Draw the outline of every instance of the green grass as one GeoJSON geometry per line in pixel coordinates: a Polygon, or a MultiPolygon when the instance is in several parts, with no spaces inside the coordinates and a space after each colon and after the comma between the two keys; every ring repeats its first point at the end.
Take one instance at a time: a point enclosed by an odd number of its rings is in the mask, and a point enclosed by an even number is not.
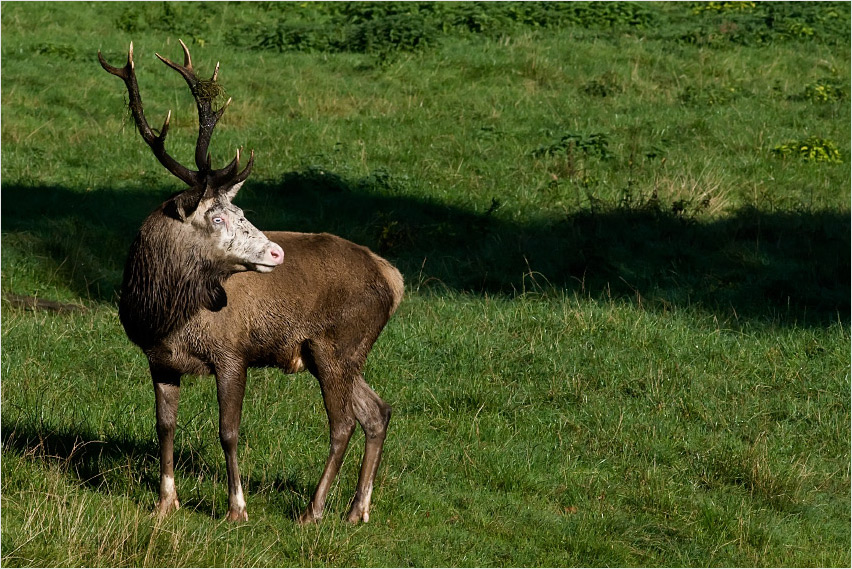
{"type": "Polygon", "coordinates": [[[86,305],[87,311],[59,314],[2,304],[2,563],[7,566],[847,566],[850,562],[850,149],[849,4],[746,3],[536,4],[14,3],[2,3],[2,291],[86,305]],[[225,163],[239,146],[256,151],[255,171],[237,201],[259,228],[334,232],[380,251],[404,271],[408,294],[367,361],[366,378],[395,409],[369,524],[351,528],[342,519],[355,485],[364,436],[355,437],[321,525],[301,529],[293,519],[306,505],[326,458],[327,427],[318,385],[310,375],[253,369],[249,378],[239,452],[251,521],[228,525],[225,468],[218,441],[215,384],[208,378],[185,378],[176,441],[177,485],[183,508],[162,522],[151,517],[159,473],[151,391],[145,358],[124,336],[114,305],[127,247],[146,214],[180,186],[156,162],[131,123],[121,83],[97,65],[97,49],[116,65],[133,39],[141,93],[152,125],[173,110],[168,151],[189,163],[197,127],[193,101],[181,79],[152,56],[179,57],[178,37],[187,42],[203,75],[221,60],[221,81],[233,100],[211,143],[215,165],[225,163]]]}

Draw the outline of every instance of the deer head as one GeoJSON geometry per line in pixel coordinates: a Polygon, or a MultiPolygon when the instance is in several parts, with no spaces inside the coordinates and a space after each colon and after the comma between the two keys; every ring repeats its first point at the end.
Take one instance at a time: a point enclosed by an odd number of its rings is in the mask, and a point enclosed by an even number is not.
{"type": "Polygon", "coordinates": [[[213,130],[232,99],[217,110],[213,110],[213,102],[221,90],[217,81],[219,68],[218,62],[210,80],[199,79],[193,68],[190,53],[185,44],[179,40],[184,52],[184,65],[179,65],[157,54],[158,58],[181,75],[189,86],[197,105],[199,129],[195,152],[196,171],[181,164],[165,151],[165,142],[171,116],[170,110],[158,134],[155,133],[146,120],[136,78],[132,42],[129,49],[126,66],[120,68],[109,65],[98,50],[98,60],[105,70],[123,80],[128,90],[130,109],[140,134],[161,164],[190,187],[170,198],[163,206],[162,212],[182,224],[183,242],[200,244],[206,258],[227,272],[251,270],[267,273],[283,262],[283,250],[245,219],[242,210],[231,203],[251,172],[254,158],[253,150],[245,167],[241,171],[239,148],[232,162],[220,169],[212,169],[209,146],[213,130]]]}

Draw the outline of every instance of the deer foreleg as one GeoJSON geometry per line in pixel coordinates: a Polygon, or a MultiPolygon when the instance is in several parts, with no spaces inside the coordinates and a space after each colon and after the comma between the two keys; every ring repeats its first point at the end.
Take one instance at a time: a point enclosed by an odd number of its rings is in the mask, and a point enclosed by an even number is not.
{"type": "Polygon", "coordinates": [[[228,510],[227,519],[231,521],[248,521],[247,508],[241,484],[237,452],[241,415],[246,383],[246,373],[244,368],[239,370],[217,370],[217,393],[219,409],[219,432],[221,445],[225,456],[228,485],[228,510]]]}
{"type": "Polygon", "coordinates": [[[158,515],[164,516],[179,508],[174,479],[174,440],[180,389],[180,375],[173,372],[168,372],[152,369],[151,373],[154,384],[156,411],[156,426],[160,449],[160,478],[159,499],[155,510],[158,515]]]}

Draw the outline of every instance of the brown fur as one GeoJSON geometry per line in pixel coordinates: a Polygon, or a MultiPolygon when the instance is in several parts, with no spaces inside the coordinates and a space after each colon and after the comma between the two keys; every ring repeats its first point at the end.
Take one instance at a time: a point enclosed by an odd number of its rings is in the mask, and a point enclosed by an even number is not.
{"type": "Polygon", "coordinates": [[[148,357],[155,394],[157,432],[160,445],[160,485],[158,511],[162,516],[179,507],[174,482],[173,447],[182,374],[216,374],[220,441],[225,455],[229,496],[228,519],[248,519],[238,468],[237,447],[248,366],[277,366],[289,374],[307,368],[320,382],[329,424],[331,449],[321,478],[300,522],[320,520],[328,491],[337,474],[356,423],[364,429],[366,441],[356,493],[347,519],[368,522],[371,492],[392,410],[366,383],[361,372],[370,349],[403,297],[403,278],[394,267],[365,248],[335,236],[279,232],[263,235],[231,201],[251,172],[254,154],[240,171],[240,151],[225,168],[213,170],[207,150],[213,130],[225,109],[213,110],[211,93],[217,89],[218,64],[211,81],[198,80],[185,43],[183,66],[157,56],[183,76],[196,100],[200,127],[196,147],[196,171],[183,166],[167,153],[164,145],[170,114],[157,135],[146,121],[135,75],[132,42],[124,68],[110,66],[98,51],[100,66],[124,81],[136,127],[162,165],[190,188],[173,196],[147,218],[132,245],[125,268],[118,314],[128,336],[148,357]]]}
{"type": "Polygon", "coordinates": [[[159,365],[185,373],[207,368],[214,369],[217,361],[237,359],[249,366],[278,366],[288,372],[294,372],[290,363],[297,358],[307,361],[301,352],[305,342],[327,338],[343,349],[341,342],[349,342],[350,352],[347,356],[360,367],[374,341],[401,301],[404,286],[400,273],[385,260],[363,247],[332,235],[283,232],[266,232],[269,239],[279,244],[286,253],[283,264],[270,273],[243,272],[229,276],[218,272],[215,266],[194,265],[187,259],[186,251],[169,243],[166,237],[149,244],[138,238],[127,263],[134,280],[126,279],[120,301],[120,316],[130,337],[159,365]],[[142,267],[149,268],[144,277],[135,273],[142,267]]]}
{"type": "MultiPolygon", "coordinates": [[[[384,439],[391,410],[364,382],[361,372],[369,350],[403,297],[403,277],[390,263],[361,246],[332,235],[283,232],[265,233],[285,251],[284,262],[270,273],[241,272],[230,275],[210,259],[198,258],[204,244],[178,240],[181,222],[166,215],[162,207],[147,219],[132,247],[126,267],[119,314],[129,337],[142,348],[149,360],[154,381],[179,385],[179,375],[216,373],[221,399],[236,382],[241,401],[247,367],[275,366],[290,374],[308,368],[320,381],[330,423],[332,442],[344,445],[356,420],[361,423],[369,439],[384,439]]],[[[313,499],[301,521],[321,518],[324,491],[313,499]]],[[[380,450],[358,490],[363,495],[371,486],[380,455],[380,450]]],[[[369,503],[355,501],[351,521],[367,520],[369,503]]],[[[169,510],[178,503],[175,496],[161,494],[160,507],[169,510]]],[[[229,518],[245,519],[245,510],[231,503],[229,518]]]]}

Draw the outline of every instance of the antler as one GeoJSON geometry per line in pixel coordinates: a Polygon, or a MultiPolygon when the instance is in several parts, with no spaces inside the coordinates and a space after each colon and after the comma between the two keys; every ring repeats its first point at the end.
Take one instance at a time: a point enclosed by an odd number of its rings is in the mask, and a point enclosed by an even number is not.
{"type": "Polygon", "coordinates": [[[216,190],[223,189],[242,183],[250,175],[254,157],[253,150],[245,169],[239,171],[240,151],[237,150],[236,157],[224,168],[214,170],[211,166],[211,157],[208,150],[213,129],[231,101],[230,97],[218,111],[213,111],[212,102],[222,90],[217,81],[219,66],[218,62],[210,80],[202,80],[197,77],[193,68],[189,51],[183,41],[179,40],[184,52],[184,65],[179,65],[157,54],[158,58],[183,76],[189,86],[197,105],[199,122],[199,131],[195,153],[195,161],[198,171],[193,171],[179,163],[165,151],[164,142],[169,126],[171,111],[169,111],[159,135],[155,135],[145,117],[136,79],[132,41],[129,48],[127,64],[122,68],[113,67],[107,63],[99,50],[98,57],[101,66],[108,72],[121,78],[127,87],[130,101],[129,105],[140,133],[159,161],[167,170],[190,186],[216,190]]]}

